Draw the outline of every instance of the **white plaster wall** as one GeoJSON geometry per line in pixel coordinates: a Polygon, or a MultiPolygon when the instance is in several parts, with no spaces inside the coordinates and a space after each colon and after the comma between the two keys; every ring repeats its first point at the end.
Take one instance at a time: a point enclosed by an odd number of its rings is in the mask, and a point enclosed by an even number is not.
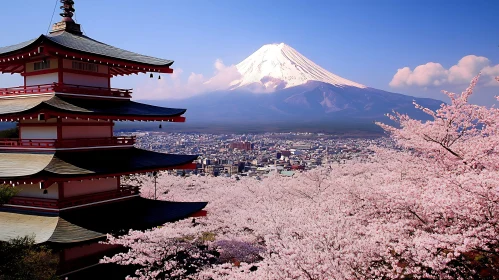
{"type": "Polygon", "coordinates": [[[62,131],[62,138],[65,139],[91,138],[112,137],[112,128],[108,126],[63,126],[62,131]]]}
{"type": "Polygon", "coordinates": [[[43,190],[41,189],[39,184],[31,184],[19,185],[15,187],[21,191],[15,196],[26,197],[34,198],[49,199],[58,199],[59,197],[58,189],[58,185],[59,184],[55,183],[48,188],[47,189],[47,194],[43,194],[43,190]]]}
{"type": "Polygon", "coordinates": [[[58,73],[48,73],[50,74],[45,74],[33,76],[27,76],[26,79],[26,86],[37,85],[51,84],[55,82],[58,82],[58,73]]]}
{"type": "Polygon", "coordinates": [[[85,86],[102,87],[107,88],[108,86],[108,78],[106,77],[99,77],[90,75],[86,75],[70,73],[64,73],[63,80],[65,85],[66,84],[81,85],[85,86]]]}
{"type": "Polygon", "coordinates": [[[20,127],[20,133],[21,139],[57,139],[57,127],[55,126],[49,126],[47,127],[20,127]]]}
{"type": "Polygon", "coordinates": [[[118,178],[108,178],[106,179],[102,179],[100,180],[96,179],[92,180],[76,181],[68,182],[64,183],[64,197],[71,197],[88,194],[108,191],[113,190],[117,190],[118,184],[118,178]]]}

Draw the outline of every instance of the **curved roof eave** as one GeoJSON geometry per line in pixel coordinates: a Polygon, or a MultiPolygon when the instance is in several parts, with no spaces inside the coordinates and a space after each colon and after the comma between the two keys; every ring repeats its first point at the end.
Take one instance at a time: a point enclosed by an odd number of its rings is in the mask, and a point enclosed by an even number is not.
{"type": "Polygon", "coordinates": [[[0,47],[0,55],[4,55],[16,52],[16,51],[20,51],[28,48],[39,43],[41,43],[37,41],[42,41],[45,37],[44,35],[40,35],[39,37],[20,43],[17,44],[4,47],[0,47]]]}
{"type": "Polygon", "coordinates": [[[89,116],[98,115],[122,118],[144,117],[160,119],[181,116],[188,110],[177,108],[166,108],[137,102],[129,100],[123,101],[104,101],[96,102],[92,99],[66,98],[61,96],[53,95],[41,96],[26,98],[17,98],[0,100],[0,117],[7,115],[12,115],[21,113],[25,114],[34,113],[44,109],[57,112],[89,116]]]}
{"type": "Polygon", "coordinates": [[[198,158],[198,155],[187,155],[167,154],[144,150],[136,148],[129,148],[127,149],[99,150],[91,150],[83,152],[73,151],[53,151],[49,153],[4,152],[0,152],[0,157],[7,160],[0,161],[0,178],[3,180],[26,180],[28,183],[30,179],[41,178],[65,178],[93,176],[104,176],[109,174],[132,173],[154,170],[160,170],[173,168],[191,163],[198,158]]]}

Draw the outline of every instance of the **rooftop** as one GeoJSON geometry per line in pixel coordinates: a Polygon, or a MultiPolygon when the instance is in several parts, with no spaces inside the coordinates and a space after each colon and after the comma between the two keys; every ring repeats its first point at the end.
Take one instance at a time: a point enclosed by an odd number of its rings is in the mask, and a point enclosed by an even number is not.
{"type": "Polygon", "coordinates": [[[117,233],[131,229],[142,230],[161,225],[167,222],[174,221],[187,217],[203,209],[208,204],[204,202],[177,202],[157,201],[140,198],[134,198],[129,200],[61,212],[57,214],[30,214],[22,212],[0,212],[0,218],[2,225],[0,229],[0,241],[5,241],[19,236],[34,235],[36,243],[50,242],[55,243],[76,243],[105,237],[107,233],[117,233]]]}
{"type": "Polygon", "coordinates": [[[38,38],[14,45],[0,48],[0,55],[6,55],[10,53],[27,49],[46,43],[53,44],[59,47],[75,51],[111,58],[154,66],[169,66],[173,64],[173,60],[162,59],[139,54],[102,43],[84,35],[78,35],[65,31],[47,35],[40,35],[38,38]]]}
{"type": "Polygon", "coordinates": [[[92,99],[78,98],[53,92],[45,94],[33,95],[22,98],[0,98],[0,120],[18,120],[27,117],[37,117],[40,111],[51,112],[56,117],[74,117],[109,120],[135,120],[183,122],[184,118],[180,116],[185,113],[187,109],[166,108],[135,102],[128,99],[105,99],[97,101],[92,99]]]}
{"type": "Polygon", "coordinates": [[[110,150],[70,151],[40,152],[0,152],[0,178],[6,182],[13,180],[37,181],[37,178],[43,178],[47,176],[50,178],[67,178],[109,175],[120,174],[126,174],[142,172],[148,172],[154,170],[177,168],[190,164],[199,157],[196,155],[187,155],[165,154],[134,148],[126,148],[128,149],[110,150]]]}

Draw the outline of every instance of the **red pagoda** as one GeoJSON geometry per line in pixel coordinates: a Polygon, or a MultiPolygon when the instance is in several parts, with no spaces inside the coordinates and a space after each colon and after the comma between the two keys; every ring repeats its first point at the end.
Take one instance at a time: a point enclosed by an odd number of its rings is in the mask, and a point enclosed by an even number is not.
{"type": "Polygon", "coordinates": [[[207,203],[191,203],[187,204],[140,199],[138,187],[121,185],[121,176],[171,169],[194,169],[197,155],[179,155],[158,153],[134,148],[135,138],[131,136],[113,136],[114,121],[151,121],[184,122],[185,109],[164,108],[131,101],[132,90],[111,88],[111,77],[142,73],[173,73],[171,67],[173,61],[142,55],[105,44],[86,36],[81,32],[80,25],[73,21],[74,1],[62,0],[62,21],[54,24],[50,33],[20,44],[0,48],[0,73],[19,74],[24,77],[24,85],[13,88],[0,88],[0,122],[17,122],[19,136],[15,139],[0,139],[0,184],[11,185],[19,190],[18,194],[7,203],[0,207],[0,242],[20,236],[33,235],[37,243],[65,244],[67,249],[61,258],[75,259],[82,254],[86,256],[97,250],[87,242],[100,239],[108,233],[149,228],[188,216],[204,208],[207,203]]]}

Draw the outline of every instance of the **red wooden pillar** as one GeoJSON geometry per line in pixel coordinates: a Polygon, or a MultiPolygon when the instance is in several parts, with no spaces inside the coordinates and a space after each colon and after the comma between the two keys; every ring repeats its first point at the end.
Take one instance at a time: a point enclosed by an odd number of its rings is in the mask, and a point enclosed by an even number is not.
{"type": "Polygon", "coordinates": [[[59,200],[63,199],[64,197],[64,182],[59,182],[57,183],[58,185],[58,190],[59,200]]]}
{"type": "Polygon", "coordinates": [[[63,64],[63,59],[59,57],[58,60],[58,82],[59,84],[63,84],[64,83],[64,79],[63,64]]]}
{"type": "Polygon", "coordinates": [[[62,127],[63,129],[62,119],[63,118],[59,117],[57,119],[57,139],[58,141],[62,140],[62,127]]]}

